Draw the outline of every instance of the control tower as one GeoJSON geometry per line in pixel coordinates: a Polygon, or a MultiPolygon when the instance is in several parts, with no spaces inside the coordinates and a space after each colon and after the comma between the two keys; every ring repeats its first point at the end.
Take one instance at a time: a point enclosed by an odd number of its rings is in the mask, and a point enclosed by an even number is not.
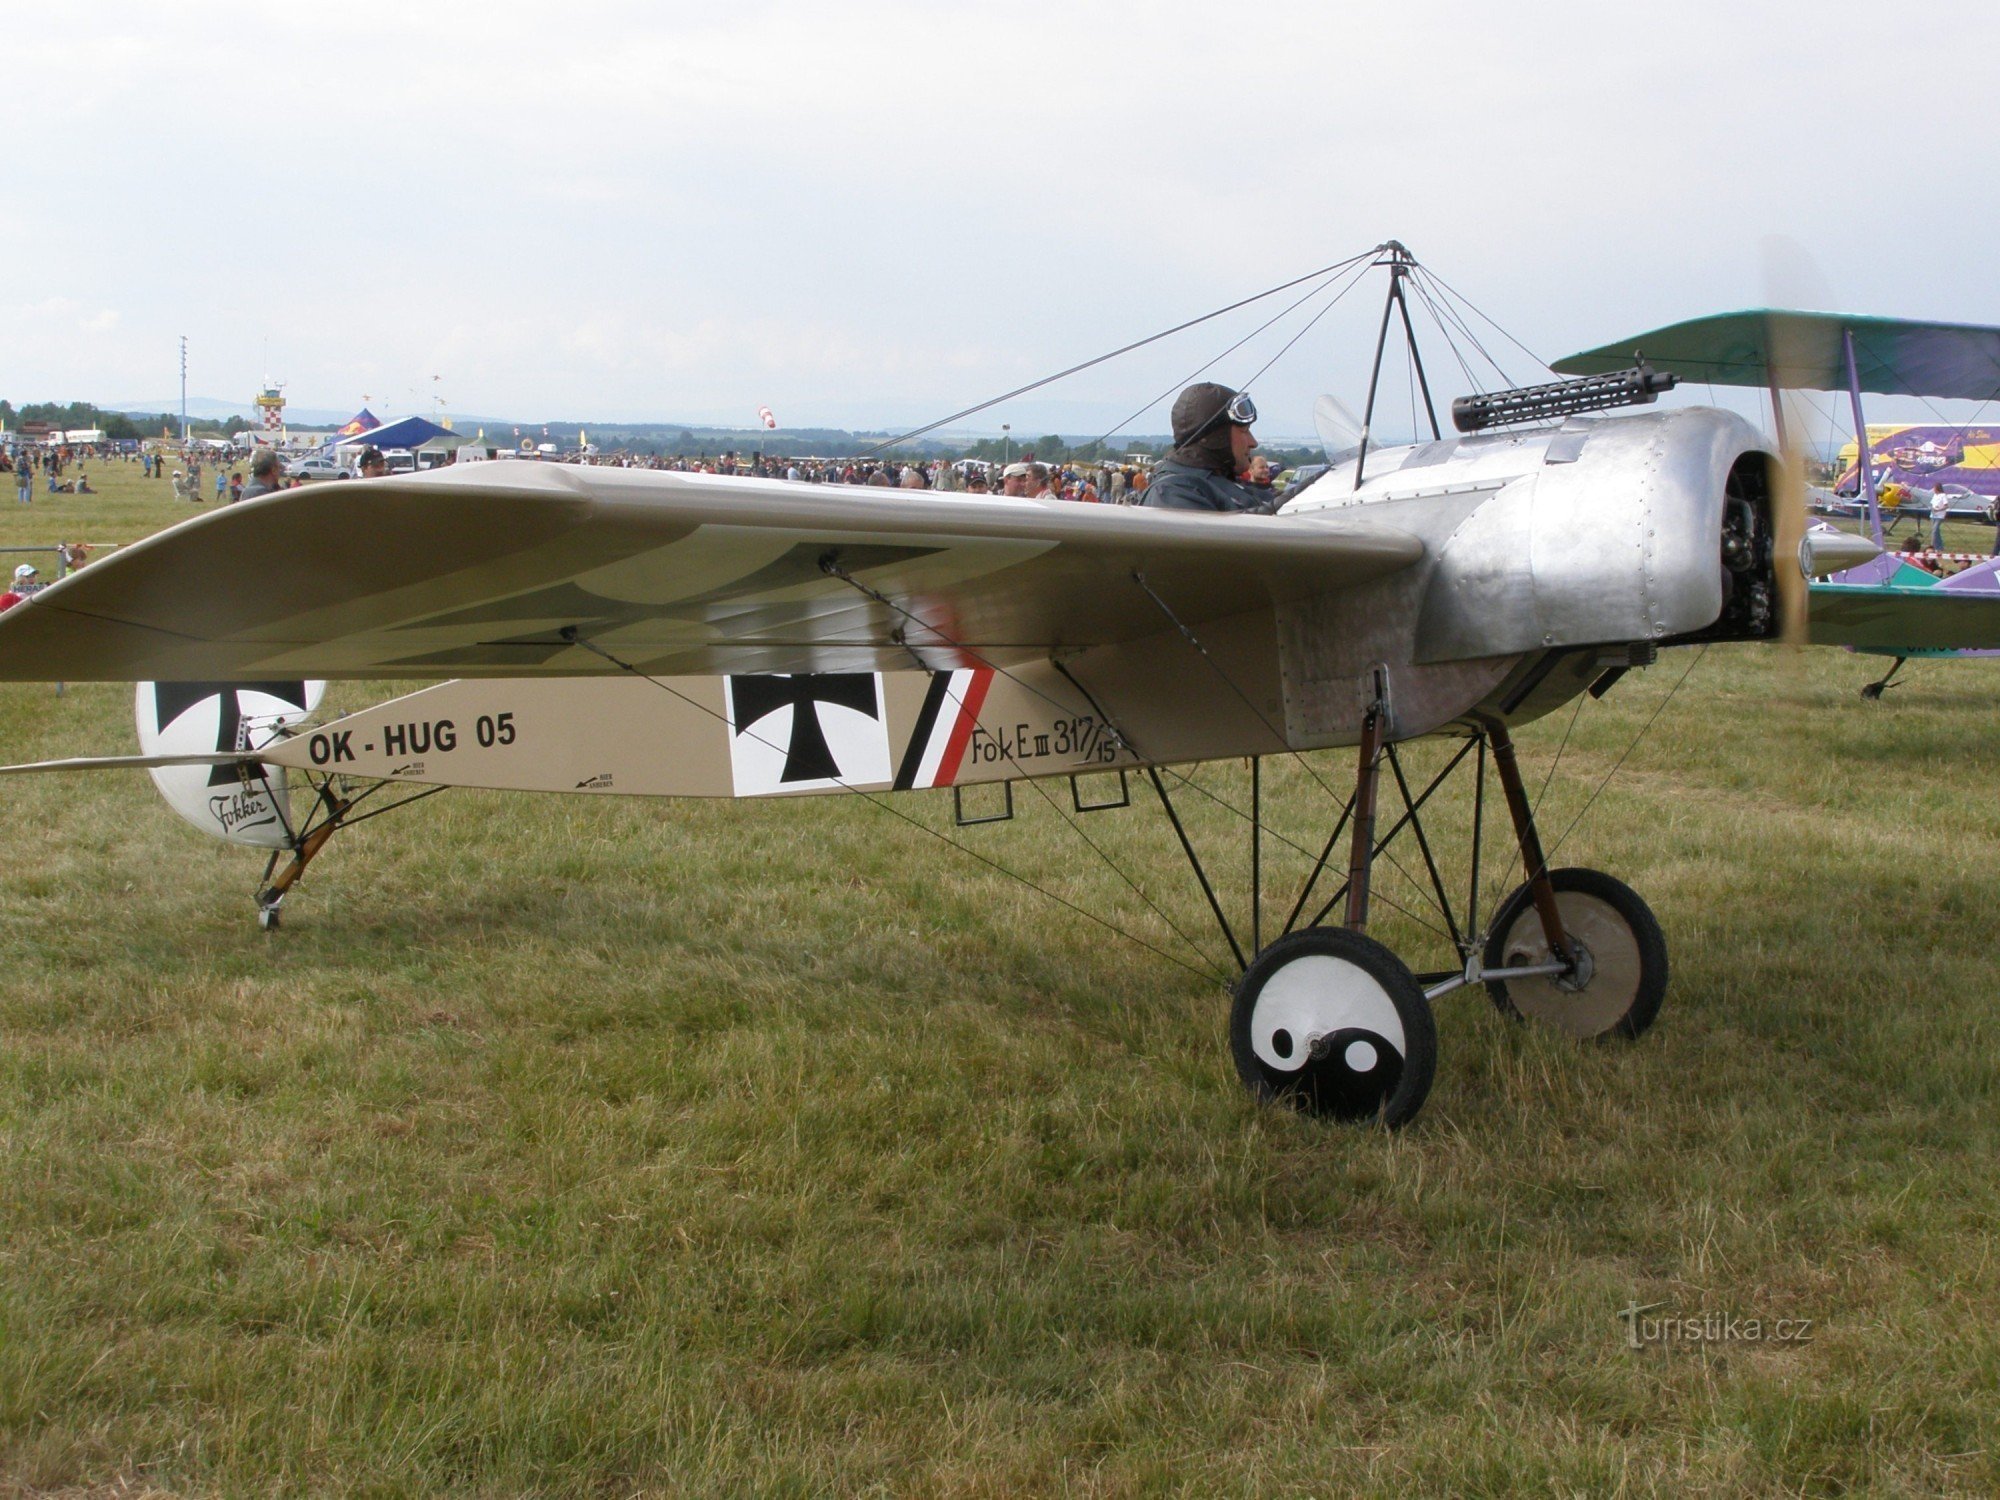
{"type": "Polygon", "coordinates": [[[267,432],[280,433],[284,430],[283,412],[285,404],[282,386],[267,379],[255,399],[255,403],[260,412],[262,428],[267,432]]]}

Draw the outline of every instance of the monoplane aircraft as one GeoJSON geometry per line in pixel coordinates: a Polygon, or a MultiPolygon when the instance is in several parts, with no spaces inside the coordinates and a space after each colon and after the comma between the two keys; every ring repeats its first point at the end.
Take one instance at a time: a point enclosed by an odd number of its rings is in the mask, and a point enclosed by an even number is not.
{"type": "Polygon", "coordinates": [[[1607,872],[1549,867],[1513,747],[1514,728],[1686,643],[1772,639],[1799,610],[1805,578],[1875,551],[1844,537],[1803,558],[1769,444],[1736,414],[1652,405],[1673,378],[1644,364],[1455,402],[1455,433],[1388,447],[1368,441],[1385,337],[1398,313],[1429,405],[1405,290],[1421,269],[1394,243],[1370,253],[1390,281],[1360,440],[1276,516],[1228,516],[999,497],[840,489],[737,477],[548,465],[483,465],[279,493],[196,518],[136,543],[0,616],[0,679],[138,681],[153,754],[110,761],[192,776],[176,795],[193,819],[274,850],[259,900],[266,922],[327,837],[365,812],[370,788],[492,787],[602,795],[760,797],[844,793],[883,801],[903,791],[1103,774],[1151,786],[1239,963],[1228,1030],[1238,1073],[1256,1095],[1344,1119],[1408,1122],[1429,1093],[1436,1047],[1431,1001],[1482,983],[1501,1010],[1582,1038],[1635,1037],[1652,1024],[1668,984],[1666,939],[1641,896],[1607,872]],[[1352,751],[1352,786],[1278,934],[1266,942],[1254,874],[1248,935],[1232,922],[1174,808],[1173,767],[1330,749],[1352,751]],[[1454,967],[1421,976],[1368,932],[1376,861],[1400,835],[1416,840],[1449,928],[1454,967]],[[1452,774],[1474,777],[1471,898],[1446,891],[1424,814],[1452,774]],[[1501,788],[1526,880],[1488,913],[1475,909],[1488,768],[1501,788]],[[309,719],[317,681],[433,677],[440,684],[336,720],[309,719]],[[1426,736],[1454,742],[1446,768],[1414,790],[1398,748],[1426,736]]]}

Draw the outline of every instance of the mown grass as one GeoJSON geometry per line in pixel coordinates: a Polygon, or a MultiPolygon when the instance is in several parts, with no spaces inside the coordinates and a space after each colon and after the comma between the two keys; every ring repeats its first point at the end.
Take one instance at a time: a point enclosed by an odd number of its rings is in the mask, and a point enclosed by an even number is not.
{"type": "MultiPolygon", "coordinates": [[[[204,843],[132,776],[13,779],[0,788],[8,865],[0,909],[0,1485],[19,1491],[426,1493],[1990,1493],[1996,1490],[1996,1013],[1988,953],[2000,859],[2000,717],[1989,663],[1933,664],[1874,706],[1855,696],[1875,664],[1840,654],[1712,649],[1606,782],[1694,658],[1686,651],[1522,735],[1534,784],[1564,745],[1543,818],[1553,840],[1605,783],[1558,858],[1612,869],[1653,902],[1676,965],[1660,1026],[1637,1045],[1581,1049],[1502,1021],[1470,993],[1440,1002],[1440,1076],[1424,1116],[1400,1136],[1330,1127],[1252,1106],[1227,1062],[1223,993],[860,801],[674,805],[451,793],[338,839],[269,935],[250,920],[257,856],[204,843]],[[1656,1302],[1673,1315],[1812,1319],[1808,1341],[1627,1346],[1619,1309],[1656,1302]]],[[[953,835],[1174,952],[1177,941],[1037,795],[1023,790],[1015,823],[953,835]]],[[[0,689],[4,758],[130,748],[129,688],[0,689]]],[[[1179,924],[1219,953],[1161,820],[1139,805],[1086,825],[1179,924]]],[[[1303,846],[1324,835],[1325,798],[1302,766],[1266,769],[1280,830],[1303,846]]],[[[115,484],[79,532],[137,534],[176,514],[115,484]]],[[[1188,791],[1181,807],[1241,891],[1241,825],[1188,791]]],[[[6,518],[7,541],[71,535],[62,499],[6,518]]],[[[1440,958],[1417,923],[1388,910],[1378,933],[1425,966],[1440,958]]],[[[1304,859],[1274,841],[1266,889],[1282,911],[1304,859]]],[[[1243,768],[1214,766],[1201,785],[1240,801],[1243,768]]],[[[897,804],[944,832],[949,808],[922,795],[897,804]]],[[[1343,753],[1310,761],[1335,786],[1349,775],[1343,753]]],[[[1422,910],[1393,871],[1383,894],[1422,910]]]]}

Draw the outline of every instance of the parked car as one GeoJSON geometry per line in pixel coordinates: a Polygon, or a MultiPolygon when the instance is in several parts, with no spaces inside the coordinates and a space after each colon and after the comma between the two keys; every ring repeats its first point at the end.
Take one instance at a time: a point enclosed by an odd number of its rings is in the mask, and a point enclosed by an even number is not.
{"type": "Polygon", "coordinates": [[[386,451],[384,455],[387,466],[387,473],[391,475],[414,472],[417,467],[417,457],[408,449],[394,448],[386,451]]]}
{"type": "Polygon", "coordinates": [[[314,455],[292,461],[284,470],[288,478],[309,481],[336,479],[350,479],[355,477],[352,471],[343,467],[333,459],[318,455],[314,455]]]}

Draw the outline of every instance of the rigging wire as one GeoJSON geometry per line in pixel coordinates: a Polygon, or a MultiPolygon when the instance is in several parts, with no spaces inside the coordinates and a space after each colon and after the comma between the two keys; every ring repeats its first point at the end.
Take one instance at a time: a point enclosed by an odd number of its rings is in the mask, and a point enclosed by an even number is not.
{"type": "Polygon", "coordinates": [[[1527,346],[1496,321],[1461,294],[1427,265],[1418,265],[1419,273],[1431,279],[1457,303],[1469,310],[1509,341],[1539,367],[1549,368],[1549,362],[1527,346]]]}
{"type": "Polygon", "coordinates": [[[1342,800],[1302,755],[1300,751],[1290,748],[1287,739],[1250,696],[1211,655],[1191,629],[1179,620],[1171,608],[1151,586],[1141,572],[1135,569],[1130,576],[1225,684],[1279,743],[1287,745],[1287,752],[1336,804],[1342,800]]]}
{"type": "Polygon", "coordinates": [[[1470,389],[1476,392],[1483,392],[1486,388],[1470,367],[1430,293],[1419,281],[1413,281],[1414,290],[1424,304],[1448,349],[1459,366],[1470,389]]]}
{"type": "Polygon", "coordinates": [[[1520,384],[1501,364],[1450,300],[1440,282],[1434,291],[1434,303],[1451,325],[1458,330],[1499,378],[1505,387],[1520,384]]]}
{"type": "MultiPolygon", "coordinates": [[[[1011,753],[1006,753],[1003,745],[1003,753],[1010,764],[1022,773],[1021,779],[1045,801],[1063,823],[1070,828],[1135,895],[1183,942],[1207,962],[1210,956],[1147,894],[1144,888],[1117,863],[1082,827],[1080,819],[1070,817],[1042,784],[1043,778],[1031,777],[1011,753]]],[[[947,693],[962,711],[965,705],[962,698],[951,694],[947,688],[947,693]]]]}
{"type": "Polygon", "coordinates": [[[1706,643],[1699,648],[1694,658],[1634,736],[1631,742],[1606,774],[1584,805],[1545,853],[1543,863],[1546,869],[1563,844],[1593,806],[1614,777],[1707,654],[1709,647],[1706,643]]]}
{"type": "MultiPolygon", "coordinates": [[[[829,575],[839,578],[867,597],[934,635],[961,656],[1003,676],[1020,688],[1064,712],[1070,712],[1070,706],[1006,667],[991,663],[975,649],[952,639],[891,598],[867,586],[842,569],[829,569],[829,575]]],[[[1179,786],[1192,790],[1241,820],[1252,823],[1275,840],[1307,858],[1314,858],[1312,850],[1233,804],[1201,784],[1192,776],[1171,767],[1152,767],[1174,778],[1179,786]]],[[[1194,638],[1145,582],[1139,578],[1140,584],[1203,656],[1214,666],[1225,682],[1252,710],[1273,734],[1283,738],[1236,683],[1214,663],[1198,639],[1194,638]]],[[[1099,849],[1100,856],[1182,940],[1199,953],[1201,949],[1177,927],[1109,857],[1099,849]]],[[[1448,917],[1422,882],[1418,881],[1388,847],[1377,851],[1379,857],[1385,857],[1413,888],[1443,915],[1448,917]]],[[[1287,750],[1288,754],[1324,792],[1336,801],[1341,799],[1298,750],[1287,750]]],[[[1090,699],[1119,743],[1134,754],[1138,753],[1122,730],[1090,699]]],[[[1022,779],[1030,783],[1071,827],[1077,827],[1039,784],[1039,779],[1027,775],[1024,769],[1022,779]]],[[[1415,921],[1429,926],[1422,916],[1397,906],[1415,921]]],[[[1086,844],[1092,842],[1084,835],[1086,844]]]]}
{"type": "Polygon", "coordinates": [[[1275,353],[1244,382],[1241,388],[1246,391],[1295,345],[1365,277],[1367,271],[1374,267],[1371,263],[1357,268],[1347,285],[1342,288],[1275,353]]]}
{"type": "Polygon", "coordinates": [[[964,409],[866,449],[861,456],[870,456],[927,434],[950,423],[975,414],[1259,301],[1310,281],[1336,276],[1357,262],[1368,260],[1380,250],[1378,246],[1181,323],[964,409]]]}
{"type": "MultiPolygon", "coordinates": [[[[1226,348],[1191,371],[1122,419],[1096,441],[1100,446],[1167,397],[1172,395],[1326,289],[1342,273],[1335,271],[1306,293],[1226,348]]],[[[1278,352],[1281,356],[1329,309],[1347,295],[1372,267],[1371,263],[1354,267],[1349,281],[1313,319],[1278,352]]],[[[1256,373],[1260,376],[1278,356],[1277,355],[1256,373]]],[[[1247,381],[1241,389],[1249,389],[1247,381]]]]}
{"type": "MultiPolygon", "coordinates": [[[[828,778],[838,787],[1021,884],[1194,975],[1210,982],[1226,983],[1223,975],[1215,971],[1202,969],[1048,889],[1007,866],[906,813],[883,798],[836,776],[828,778]]],[[[783,753],[783,748],[749,728],[737,729],[725,715],[616,656],[583,636],[571,626],[562,632],[571,643],[592,652],[626,672],[645,681],[765,747],[783,753]]],[[[1209,962],[1209,954],[1189,942],[1204,963],[1209,962]]]]}
{"type": "MultiPolygon", "coordinates": [[[[991,661],[976,648],[950,637],[901,604],[843,572],[832,573],[869,598],[937,638],[940,643],[978,667],[997,673],[1030,695],[1041,699],[1064,714],[1075,711],[1073,707],[1004,665],[991,661]]],[[[1255,822],[1251,814],[1200,784],[1191,776],[1171,766],[1156,766],[1165,775],[1173,778],[1179,787],[1188,788],[1244,822],[1255,822]]],[[[1139,758],[1140,752],[1082,685],[1057,663],[1104,721],[1120,745],[1139,758]]],[[[1267,824],[1261,824],[1263,831],[1301,856],[1313,857],[1313,850],[1267,824]]],[[[1302,760],[1304,752],[1288,751],[1322,787],[1326,785],[1302,760]]],[[[1024,771],[1023,780],[1036,780],[1024,771]]],[[[919,665],[928,669],[919,657],[919,665]]]]}

